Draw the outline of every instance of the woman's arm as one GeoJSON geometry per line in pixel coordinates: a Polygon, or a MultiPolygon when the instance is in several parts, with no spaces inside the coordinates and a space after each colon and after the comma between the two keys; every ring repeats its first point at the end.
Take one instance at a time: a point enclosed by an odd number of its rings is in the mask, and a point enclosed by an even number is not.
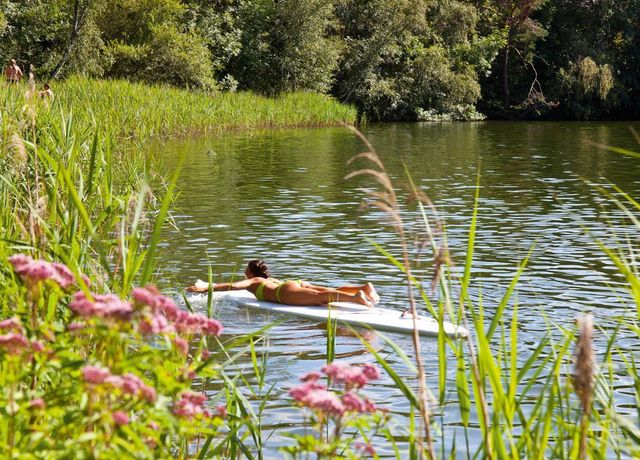
{"type": "MultiPolygon", "coordinates": [[[[251,279],[244,279],[236,282],[228,283],[213,283],[211,287],[213,291],[219,291],[240,290],[247,289],[253,285],[257,279],[253,278],[251,279]]],[[[185,288],[189,292],[207,292],[209,288],[208,286],[199,287],[194,285],[185,288]]]]}

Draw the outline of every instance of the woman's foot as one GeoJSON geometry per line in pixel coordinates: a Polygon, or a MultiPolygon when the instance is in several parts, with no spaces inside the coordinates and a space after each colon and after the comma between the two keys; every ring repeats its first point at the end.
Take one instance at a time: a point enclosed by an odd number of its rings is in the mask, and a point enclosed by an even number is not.
{"type": "Polygon", "coordinates": [[[363,288],[362,290],[374,305],[378,304],[380,300],[380,296],[377,293],[372,283],[368,282],[363,288]]]}
{"type": "Polygon", "coordinates": [[[355,302],[363,305],[371,309],[375,307],[374,306],[372,302],[368,300],[367,296],[364,291],[360,290],[354,297],[355,297],[355,302]]]}

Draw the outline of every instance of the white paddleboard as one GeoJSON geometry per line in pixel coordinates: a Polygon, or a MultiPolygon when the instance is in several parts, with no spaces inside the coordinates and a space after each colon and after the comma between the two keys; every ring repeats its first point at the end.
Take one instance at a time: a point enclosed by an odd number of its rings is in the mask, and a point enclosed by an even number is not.
{"type": "MultiPolygon", "coordinates": [[[[316,320],[322,322],[327,322],[329,318],[336,320],[340,323],[358,326],[362,325],[369,326],[375,330],[396,332],[408,334],[413,333],[413,320],[410,316],[402,318],[402,313],[396,310],[386,309],[377,307],[370,309],[360,304],[347,302],[332,302],[329,307],[321,306],[301,306],[280,304],[266,301],[258,301],[251,292],[244,290],[214,292],[214,298],[240,306],[256,310],[285,314],[316,320]]],[[[420,335],[429,336],[438,336],[439,324],[434,318],[421,316],[417,319],[417,325],[420,335]]],[[[446,335],[452,337],[467,337],[468,331],[463,327],[444,321],[443,326],[446,335]]],[[[195,286],[208,284],[199,280],[195,286]]],[[[199,297],[206,298],[206,294],[199,297]]]]}

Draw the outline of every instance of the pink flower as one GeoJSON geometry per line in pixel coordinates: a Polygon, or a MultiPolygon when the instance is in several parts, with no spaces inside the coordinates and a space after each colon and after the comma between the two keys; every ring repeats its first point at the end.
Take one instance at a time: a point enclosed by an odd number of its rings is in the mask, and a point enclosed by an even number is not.
{"type": "Polygon", "coordinates": [[[156,391],[153,387],[146,385],[145,385],[140,388],[140,392],[143,398],[149,402],[154,402],[156,399],[157,395],[156,391]]]}
{"type": "Polygon", "coordinates": [[[180,337],[174,337],[173,342],[176,347],[180,353],[186,356],[188,354],[189,346],[188,342],[182,338],[180,337]]]}
{"type": "Polygon", "coordinates": [[[32,399],[29,403],[29,408],[39,409],[43,409],[47,406],[42,398],[34,398],[36,399],[32,399]]]}
{"type": "Polygon", "coordinates": [[[75,284],[75,277],[72,271],[65,265],[60,263],[55,262],[51,264],[51,268],[52,267],[57,276],[55,280],[61,287],[65,289],[75,284]]]}
{"type": "Polygon", "coordinates": [[[7,333],[9,334],[0,335],[0,349],[4,349],[10,354],[17,354],[25,349],[29,344],[29,342],[26,337],[19,333],[7,333]]]}
{"type": "Polygon", "coordinates": [[[121,388],[123,384],[123,380],[122,377],[115,375],[109,375],[102,383],[110,385],[116,388],[121,388]]]}
{"type": "Polygon", "coordinates": [[[210,358],[211,354],[209,350],[205,348],[201,352],[201,359],[206,361],[207,360],[210,358]]]}
{"type": "Polygon", "coordinates": [[[85,382],[91,384],[102,384],[111,376],[111,372],[107,369],[96,366],[89,365],[82,368],[82,372],[85,382]]]}
{"type": "Polygon", "coordinates": [[[174,321],[180,310],[171,299],[160,294],[156,287],[150,285],[144,288],[135,288],[132,292],[132,296],[137,304],[150,306],[155,313],[163,313],[169,320],[174,321]]]}
{"type": "Polygon", "coordinates": [[[371,413],[376,411],[377,409],[375,404],[367,398],[362,398],[352,391],[347,391],[342,396],[342,401],[347,411],[350,411],[360,413],[371,413]]]}
{"type": "Polygon", "coordinates": [[[187,391],[181,394],[181,399],[175,403],[174,409],[173,411],[175,415],[190,419],[197,416],[202,416],[206,417],[210,415],[210,411],[202,407],[206,400],[206,396],[201,393],[196,393],[189,391],[187,391]]]}
{"type": "Polygon", "coordinates": [[[162,314],[157,312],[153,314],[153,315],[150,319],[146,318],[140,321],[139,325],[139,329],[142,334],[146,335],[153,334],[166,333],[173,332],[173,327],[169,325],[166,317],[162,314]]]}
{"type": "Polygon", "coordinates": [[[354,366],[344,363],[335,362],[325,366],[323,366],[322,370],[330,379],[334,383],[344,383],[346,388],[360,388],[366,385],[371,380],[380,378],[380,373],[377,367],[372,364],[366,364],[363,366],[354,366]]]}
{"type": "Polygon", "coordinates": [[[145,385],[143,381],[136,375],[131,373],[127,373],[122,376],[121,388],[123,392],[133,395],[135,395],[140,391],[141,387],[145,385]]]}
{"type": "Polygon", "coordinates": [[[10,318],[2,321],[0,321],[0,329],[11,330],[20,331],[22,330],[22,326],[21,322],[18,318],[14,317],[10,318]]]}
{"type": "Polygon", "coordinates": [[[84,292],[80,291],[74,294],[73,299],[69,305],[72,311],[81,316],[94,316],[108,318],[128,319],[133,311],[131,304],[121,299],[117,296],[113,294],[100,295],[92,293],[93,301],[89,300],[84,292]]]}
{"type": "Polygon", "coordinates": [[[228,414],[227,415],[227,410],[225,406],[223,405],[218,405],[216,408],[216,416],[223,418],[226,418],[228,414]]]}
{"type": "Polygon", "coordinates": [[[153,286],[149,286],[145,288],[134,288],[131,294],[135,302],[142,305],[154,306],[156,303],[156,297],[160,295],[159,291],[153,286]]]}
{"type": "Polygon", "coordinates": [[[345,406],[335,393],[327,391],[326,386],[315,381],[310,381],[289,390],[289,394],[301,405],[313,409],[321,410],[329,415],[342,415],[345,411],[345,406]]]}
{"type": "Polygon", "coordinates": [[[362,370],[363,374],[370,380],[375,380],[379,379],[381,375],[379,370],[378,367],[373,364],[369,363],[365,363],[362,370]]]}
{"type": "Polygon", "coordinates": [[[55,262],[51,263],[43,260],[34,260],[29,256],[22,254],[17,254],[10,257],[9,261],[14,267],[14,271],[27,282],[35,284],[41,281],[51,280],[56,283],[61,287],[65,289],[75,284],[75,277],[72,271],[66,265],[55,262]]]}
{"type": "Polygon", "coordinates": [[[190,334],[201,333],[208,335],[212,335],[219,336],[223,329],[222,324],[216,320],[208,318],[201,314],[193,314],[181,311],[176,316],[174,320],[176,329],[179,332],[190,334]]]}
{"type": "Polygon", "coordinates": [[[71,331],[75,331],[80,330],[86,327],[86,323],[82,322],[73,322],[68,325],[68,330],[71,331]]]}
{"type": "Polygon", "coordinates": [[[105,384],[121,390],[124,394],[128,394],[138,398],[142,398],[149,402],[155,401],[157,394],[154,388],[145,384],[144,381],[134,374],[128,373],[120,376],[114,375],[107,369],[94,366],[85,366],[82,370],[84,379],[87,383],[94,384],[105,384]]]}
{"type": "Polygon", "coordinates": [[[354,393],[349,391],[342,395],[342,401],[346,409],[346,410],[361,413],[366,411],[366,406],[363,400],[359,396],[354,393]]]}
{"type": "Polygon", "coordinates": [[[9,262],[14,266],[14,270],[17,274],[21,275],[21,274],[29,265],[33,260],[31,257],[23,254],[16,254],[8,258],[9,262]]]}
{"type": "Polygon", "coordinates": [[[129,418],[127,414],[125,412],[121,411],[116,411],[112,413],[112,417],[115,423],[120,426],[129,424],[129,418]]]}
{"type": "Polygon", "coordinates": [[[37,340],[31,342],[31,347],[33,351],[37,352],[41,352],[45,350],[45,346],[44,345],[41,341],[37,340]]]}
{"type": "Polygon", "coordinates": [[[344,383],[346,387],[363,387],[368,381],[366,375],[362,372],[362,368],[344,363],[335,362],[331,364],[323,366],[322,370],[330,379],[334,383],[344,383]]]}
{"type": "Polygon", "coordinates": [[[129,394],[136,396],[140,396],[150,402],[156,401],[156,392],[154,388],[147,385],[137,375],[130,373],[122,375],[122,383],[120,387],[123,392],[129,394]]]}

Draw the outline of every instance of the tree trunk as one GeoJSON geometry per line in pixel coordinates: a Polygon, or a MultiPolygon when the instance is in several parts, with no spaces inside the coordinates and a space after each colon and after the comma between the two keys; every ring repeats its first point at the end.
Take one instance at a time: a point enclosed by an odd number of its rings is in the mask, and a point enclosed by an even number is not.
{"type": "Polygon", "coordinates": [[[74,0],[74,9],[71,29],[68,43],[61,59],[54,69],[51,74],[51,79],[55,79],[66,64],[83,27],[86,17],[88,11],[91,6],[93,0],[88,0],[84,6],[80,4],[81,0],[74,0]]]}
{"type": "Polygon", "coordinates": [[[509,45],[508,42],[504,49],[503,58],[502,80],[503,86],[503,106],[505,110],[508,110],[510,105],[509,96],[508,68],[509,58],[509,45]]]}

